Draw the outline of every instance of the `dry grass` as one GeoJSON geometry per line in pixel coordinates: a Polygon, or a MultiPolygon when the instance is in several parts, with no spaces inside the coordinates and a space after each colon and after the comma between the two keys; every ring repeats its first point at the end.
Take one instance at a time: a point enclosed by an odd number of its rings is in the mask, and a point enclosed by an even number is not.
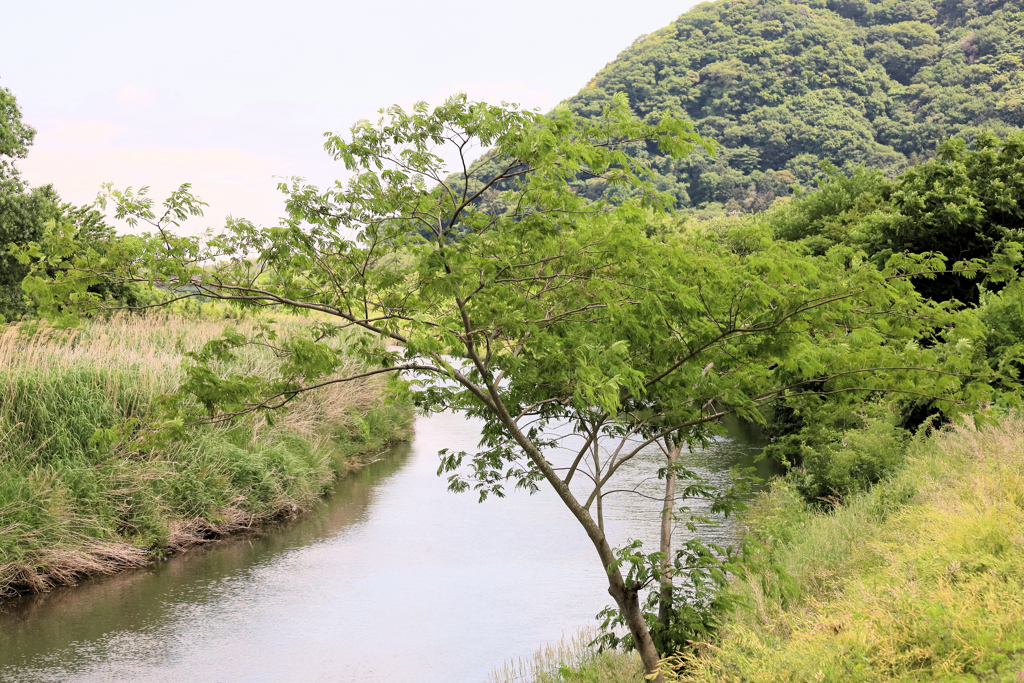
{"type": "Polygon", "coordinates": [[[794,504],[780,487],[764,505],[772,509],[759,521],[762,529],[786,526],[792,530],[787,540],[782,532],[761,540],[772,547],[771,562],[793,577],[795,591],[785,600],[768,562],[752,569],[745,592],[751,599],[751,608],[738,616],[709,651],[695,659],[686,681],[920,681],[1013,680],[1024,667],[1024,418],[1012,415],[995,428],[958,427],[917,442],[906,470],[869,493],[853,499],[832,515],[820,515],[794,504]]]}
{"type": "MultiPolygon", "coordinates": [[[[408,411],[383,407],[383,381],[375,379],[332,385],[296,401],[270,425],[262,416],[250,416],[231,425],[193,429],[188,439],[161,450],[101,449],[91,442],[92,434],[128,418],[151,415],[156,399],[178,386],[184,355],[223,333],[227,323],[251,333],[254,322],[226,322],[167,315],[118,316],[70,331],[27,324],[0,328],[0,521],[0,595],[71,583],[85,575],[112,573],[264,521],[297,514],[310,505],[340,473],[352,467],[351,454],[379,448],[399,437],[408,420],[408,411]]],[[[245,347],[230,362],[230,371],[267,375],[275,362],[268,349],[245,347]]],[[[280,337],[304,333],[302,321],[287,321],[277,326],[280,337]]]]}
{"type": "Polygon", "coordinates": [[[543,646],[529,659],[520,658],[513,662],[507,662],[499,669],[494,670],[488,677],[488,683],[640,683],[644,680],[642,664],[635,653],[625,653],[616,651],[600,653],[590,644],[597,636],[596,629],[583,629],[574,634],[543,646]]]}
{"type": "MultiPolygon", "coordinates": [[[[243,334],[252,334],[257,321],[231,321],[190,318],[162,313],[153,313],[146,316],[118,315],[104,321],[95,321],[77,329],[60,329],[32,324],[0,327],[0,374],[32,372],[41,380],[52,374],[78,369],[88,372],[104,397],[116,405],[122,398],[123,383],[118,381],[125,373],[130,374],[132,386],[145,401],[139,408],[144,411],[150,408],[154,399],[173,390],[181,380],[181,365],[186,353],[197,351],[207,342],[223,334],[229,325],[243,334]]],[[[348,383],[331,385],[311,396],[294,402],[279,424],[310,438],[322,437],[325,425],[348,425],[354,414],[364,413],[379,402],[384,383],[380,378],[368,378],[348,383]]],[[[265,375],[272,371],[272,357],[265,350],[254,347],[241,350],[232,365],[236,371],[265,375]]],[[[302,319],[292,319],[275,326],[282,339],[305,330],[302,319]]],[[[7,396],[0,395],[0,403],[13,398],[7,384],[7,396]]],[[[340,370],[342,375],[355,368],[355,363],[340,370]]],[[[0,449],[6,435],[0,432],[0,449]]]]}

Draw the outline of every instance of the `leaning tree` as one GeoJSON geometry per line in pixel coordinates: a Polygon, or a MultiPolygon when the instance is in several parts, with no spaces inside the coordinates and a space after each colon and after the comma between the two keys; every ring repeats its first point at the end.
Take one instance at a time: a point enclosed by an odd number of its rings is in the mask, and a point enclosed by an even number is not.
{"type": "Polygon", "coordinates": [[[89,288],[99,282],[154,284],[164,297],[153,306],[201,296],[259,309],[309,312],[314,320],[311,336],[278,341],[268,326],[247,339],[232,331],[193,356],[178,394],[173,425],[225,422],[247,413],[282,408],[298,395],[328,384],[384,373],[424,411],[457,409],[484,419],[479,451],[441,454],[450,488],[500,496],[506,486],[552,488],[595,547],[619,616],[649,673],[658,676],[659,654],[650,632],[668,634],[687,594],[672,582],[687,568],[672,562],[671,529],[680,495],[722,496],[692,483],[677,490],[679,449],[702,438],[727,413],[758,421],[763,406],[785,396],[810,392],[853,397],[885,389],[966,401],[978,398],[985,386],[953,357],[940,361],[914,338],[954,322],[949,307],[921,300],[907,276],[946,269],[938,257],[895,256],[881,271],[848,250],[812,258],[756,229],[724,236],[694,230],[673,238],[651,238],[646,227],[653,213],[667,211],[672,199],[658,194],[649,169],[622,148],[643,143],[678,157],[705,143],[689,124],[667,115],[654,123],[636,120],[622,96],[599,119],[583,120],[562,107],[547,115],[468,101],[461,95],[436,108],[387,109],[377,123],[358,122],[348,138],[328,135],[325,148],[351,172],[348,179],[323,190],[297,179],[284,186],[288,216],[275,228],[230,219],[224,230],[199,237],[180,236],[176,228],[202,208],[184,185],[159,210],[144,191],[110,191],[117,217],[153,230],[123,238],[101,255],[79,249],[71,230],[55,223],[41,243],[19,253],[37,269],[23,284],[53,316],[114,306],[89,288]],[[604,527],[602,506],[624,464],[657,443],[666,453],[662,546],[646,556],[634,544],[614,545],[604,527]],[[274,346],[281,364],[275,377],[219,376],[214,359],[253,342],[274,346]],[[571,183],[580,176],[595,176],[622,188],[617,203],[591,202],[572,192],[571,183]],[[563,458],[549,427],[569,424],[582,445],[572,457],[563,458]],[[334,374],[355,352],[366,368],[355,377],[334,374]],[[642,592],[656,584],[658,615],[644,609],[642,592]],[[469,163],[481,148],[492,150],[484,164],[469,163]],[[323,343],[355,329],[346,345],[323,343]]]}

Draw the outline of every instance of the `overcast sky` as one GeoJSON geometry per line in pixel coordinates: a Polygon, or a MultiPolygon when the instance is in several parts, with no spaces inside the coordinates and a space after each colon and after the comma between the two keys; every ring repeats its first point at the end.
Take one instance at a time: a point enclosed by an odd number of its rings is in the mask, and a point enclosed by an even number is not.
{"type": "Polygon", "coordinates": [[[281,211],[275,176],[301,175],[321,184],[335,179],[338,170],[322,149],[324,131],[346,131],[359,118],[371,118],[377,109],[395,102],[407,106],[420,99],[436,104],[457,91],[492,103],[503,100],[546,110],[580,89],[593,75],[636,38],[666,25],[695,3],[691,0],[637,2],[534,0],[504,3],[459,0],[351,2],[176,1],[13,2],[4,9],[4,37],[0,44],[0,82],[17,96],[26,122],[38,129],[35,145],[19,167],[32,184],[53,183],[66,201],[91,203],[101,183],[112,180],[118,187],[151,185],[159,197],[186,180],[211,205],[203,226],[219,224],[229,214],[274,224],[281,211]]]}

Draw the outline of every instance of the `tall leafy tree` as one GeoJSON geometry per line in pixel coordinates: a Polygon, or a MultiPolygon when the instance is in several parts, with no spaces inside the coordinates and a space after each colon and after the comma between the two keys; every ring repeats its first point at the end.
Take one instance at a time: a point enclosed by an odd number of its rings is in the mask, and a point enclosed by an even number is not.
{"type": "MultiPolygon", "coordinates": [[[[348,138],[328,136],[325,148],[352,172],[348,181],[322,190],[298,180],[286,186],[289,217],[277,227],[261,228],[237,219],[218,235],[179,237],[175,227],[202,208],[185,186],[160,208],[143,192],[111,192],[117,216],[154,229],[120,241],[103,254],[82,251],[71,228],[55,225],[40,243],[18,253],[36,269],[25,285],[51,314],[110,306],[92,288],[98,283],[158,282],[168,301],[200,295],[261,309],[309,312],[319,320],[314,336],[280,343],[268,329],[249,339],[232,331],[193,356],[169,417],[170,428],[230,420],[246,412],[284,408],[293,397],[327,384],[384,372],[425,411],[456,409],[484,420],[483,436],[477,453],[442,453],[441,468],[453,490],[501,496],[509,485],[530,490],[549,485],[593,545],[618,616],[652,677],[660,678],[658,644],[670,644],[689,593],[672,582],[699,571],[720,572],[728,559],[688,562],[666,547],[645,556],[637,544],[608,537],[601,507],[623,465],[656,442],[671,450],[699,440],[727,413],[758,420],[762,407],[783,396],[813,393],[855,397],[882,390],[924,394],[963,404],[985,397],[986,386],[955,358],[935,359],[927,348],[909,343],[925,331],[956,325],[945,305],[925,302],[908,282],[909,274],[946,269],[942,259],[896,255],[880,270],[849,248],[816,258],[757,229],[724,237],[696,233],[672,242],[647,237],[647,222],[674,201],[657,189],[652,169],[622,148],[643,142],[677,158],[705,144],[688,123],[669,115],[644,123],[633,116],[623,95],[597,117],[585,120],[562,107],[549,116],[467,101],[459,95],[438,108],[388,109],[377,123],[358,122],[348,138]],[[214,361],[251,342],[272,345],[281,361],[276,378],[217,374],[214,361]],[[574,191],[572,182],[583,172],[626,190],[622,202],[593,202],[574,191]],[[582,444],[568,455],[551,435],[552,425],[568,425],[582,444]],[[470,149],[492,146],[500,164],[470,165],[470,149]],[[334,374],[354,351],[367,367],[355,377],[334,374]],[[645,611],[642,593],[653,585],[663,607],[660,615],[645,611]],[[351,345],[323,345],[323,339],[355,330],[351,345]],[[455,177],[443,160],[455,158],[455,177]]],[[[669,456],[663,474],[669,483],[687,476],[669,456]]],[[[682,514],[670,489],[664,515],[682,514]]],[[[684,496],[717,494],[686,487],[684,496]]]]}
{"type": "MultiPolygon", "coordinates": [[[[969,150],[964,140],[955,138],[943,142],[938,148],[937,158],[908,170],[900,178],[892,193],[892,212],[887,220],[880,222],[871,249],[883,258],[893,252],[937,249],[953,259],[989,259],[1024,239],[1024,134],[1012,135],[1001,141],[989,132],[978,136],[974,150],[969,150]]],[[[955,274],[943,274],[934,280],[918,283],[924,295],[940,300],[955,299],[968,304],[978,304],[980,291],[976,282],[955,274]]]]}

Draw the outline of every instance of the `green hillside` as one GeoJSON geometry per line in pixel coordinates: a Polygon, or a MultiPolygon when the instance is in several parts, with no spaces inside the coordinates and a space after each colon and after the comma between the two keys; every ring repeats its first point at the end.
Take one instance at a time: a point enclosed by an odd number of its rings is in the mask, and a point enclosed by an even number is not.
{"type": "MultiPolygon", "coordinates": [[[[747,212],[765,209],[777,197],[791,194],[795,185],[807,187],[825,159],[838,166],[863,163],[893,173],[933,153],[937,140],[954,135],[970,139],[982,128],[1001,135],[1024,127],[1024,6],[1011,0],[814,0],[804,3],[775,0],[726,0],[698,5],[670,25],[635,41],[566,104],[582,115],[598,116],[615,92],[626,92],[637,115],[658,118],[665,109],[685,116],[724,148],[714,159],[701,153],[682,160],[655,158],[662,190],[674,193],[680,206],[747,212]]],[[[614,193],[600,178],[586,182],[586,195],[596,198],[614,193]]]]}

